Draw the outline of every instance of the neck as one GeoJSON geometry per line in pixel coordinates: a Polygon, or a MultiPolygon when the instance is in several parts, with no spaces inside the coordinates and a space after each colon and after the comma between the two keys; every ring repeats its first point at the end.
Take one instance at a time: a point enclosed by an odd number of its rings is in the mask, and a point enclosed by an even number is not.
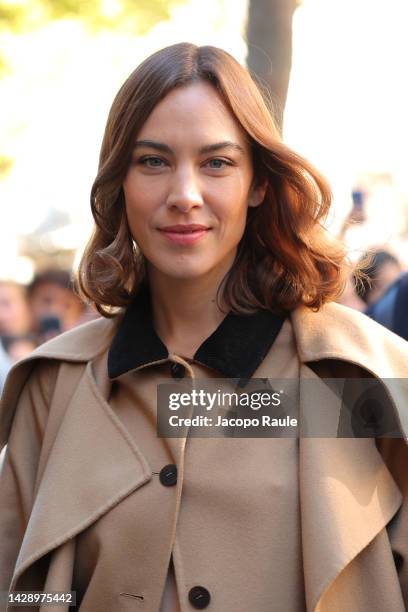
{"type": "Polygon", "coordinates": [[[225,317],[227,310],[222,299],[222,286],[219,295],[220,308],[217,303],[217,291],[222,279],[213,276],[205,279],[176,279],[167,277],[155,272],[149,271],[149,281],[154,325],[156,332],[168,349],[169,353],[175,353],[191,358],[202,343],[218,326],[225,317]]]}

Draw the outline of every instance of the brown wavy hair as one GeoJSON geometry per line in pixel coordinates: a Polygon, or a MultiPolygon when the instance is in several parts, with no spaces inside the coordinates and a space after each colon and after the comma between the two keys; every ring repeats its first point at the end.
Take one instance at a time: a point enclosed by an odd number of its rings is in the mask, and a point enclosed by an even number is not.
{"type": "Polygon", "coordinates": [[[80,262],[77,279],[81,296],[91,301],[103,316],[113,316],[117,307],[127,307],[139,285],[147,277],[144,257],[132,239],[126,216],[122,184],[129,166],[135,137],[154,108],[171,90],[199,81],[208,82],[214,87],[246,134],[251,146],[255,180],[267,179],[267,188],[264,200],[258,207],[248,209],[246,228],[239,244],[235,261],[222,285],[223,301],[232,312],[249,313],[255,310],[289,311],[302,304],[315,309],[340,295],[349,269],[343,244],[328,234],[323,225],[328,213],[332,198],[328,183],[310,163],[283,144],[270,107],[247,71],[228,53],[217,47],[180,43],[165,48],[148,57],[127,79],[114,99],[108,118],[101,149],[98,173],[91,190],[91,208],[95,223],[94,231],[80,262]]]}

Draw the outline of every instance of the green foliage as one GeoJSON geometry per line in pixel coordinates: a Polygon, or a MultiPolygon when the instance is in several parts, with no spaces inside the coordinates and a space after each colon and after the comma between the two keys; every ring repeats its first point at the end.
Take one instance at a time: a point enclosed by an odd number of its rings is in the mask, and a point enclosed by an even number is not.
{"type": "Polygon", "coordinates": [[[11,5],[6,2],[0,1],[0,29],[4,30],[5,29],[13,31],[15,30],[19,30],[22,26],[24,19],[26,8],[20,5],[11,5]]]}
{"type": "Polygon", "coordinates": [[[6,75],[6,74],[10,72],[10,68],[7,62],[1,54],[0,55],[0,78],[6,75]]]}
{"type": "Polygon", "coordinates": [[[170,18],[170,11],[173,6],[184,2],[187,0],[118,0],[112,1],[112,11],[106,10],[107,2],[102,0],[31,0],[15,4],[10,4],[5,0],[0,0],[0,29],[19,33],[36,28],[49,21],[67,18],[81,20],[85,26],[94,31],[106,30],[125,31],[138,35],[143,34],[160,21],[170,18]]]}
{"type": "Polygon", "coordinates": [[[13,165],[13,161],[9,158],[5,157],[0,154],[0,179],[4,177],[9,171],[13,165]]]}

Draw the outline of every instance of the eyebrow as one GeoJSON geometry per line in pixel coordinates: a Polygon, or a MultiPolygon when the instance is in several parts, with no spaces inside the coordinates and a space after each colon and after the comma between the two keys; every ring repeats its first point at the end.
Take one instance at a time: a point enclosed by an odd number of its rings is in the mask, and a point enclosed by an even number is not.
{"type": "MultiPolygon", "coordinates": [[[[237,143],[230,141],[223,141],[217,143],[206,145],[200,148],[198,151],[199,154],[211,153],[212,152],[228,148],[233,149],[242,153],[246,153],[243,147],[237,143]]],[[[174,154],[174,151],[166,144],[150,140],[140,140],[135,142],[134,148],[141,147],[147,147],[163,152],[170,154],[174,154]]]]}

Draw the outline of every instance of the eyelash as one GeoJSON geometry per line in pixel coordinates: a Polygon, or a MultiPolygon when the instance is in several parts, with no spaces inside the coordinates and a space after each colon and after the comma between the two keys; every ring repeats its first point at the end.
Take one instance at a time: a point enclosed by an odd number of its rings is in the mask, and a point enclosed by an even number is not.
{"type": "MultiPolygon", "coordinates": [[[[150,166],[145,162],[152,160],[159,160],[164,163],[165,163],[165,161],[158,157],[154,156],[150,156],[142,158],[137,162],[140,164],[148,168],[152,169],[156,168],[160,168],[163,167],[158,165],[154,166],[150,166]]],[[[205,163],[207,164],[214,161],[219,161],[226,165],[231,166],[233,165],[232,162],[222,158],[214,158],[209,160],[205,163]]],[[[223,166],[222,166],[218,168],[210,168],[214,170],[219,170],[223,169],[223,166]]]]}

